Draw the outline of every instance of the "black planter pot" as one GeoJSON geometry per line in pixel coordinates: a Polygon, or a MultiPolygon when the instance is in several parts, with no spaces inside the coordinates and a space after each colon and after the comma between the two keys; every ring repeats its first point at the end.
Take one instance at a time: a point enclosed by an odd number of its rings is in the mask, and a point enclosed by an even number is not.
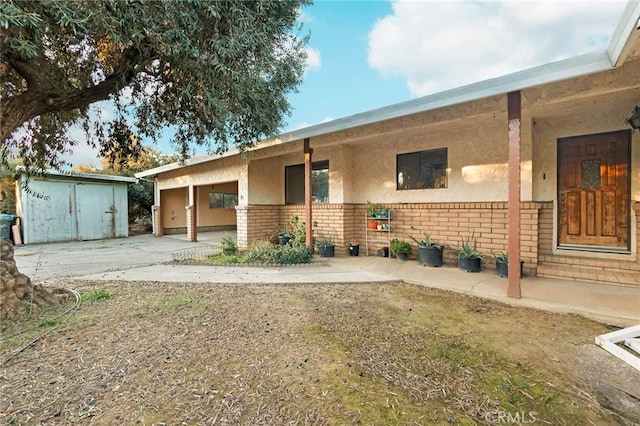
{"type": "MultiPolygon", "coordinates": [[[[496,275],[502,278],[507,278],[508,276],[508,262],[500,261],[501,260],[496,260],[496,275]]],[[[520,277],[524,276],[523,275],[523,269],[524,261],[520,261],[520,277]]]]}
{"type": "Polygon", "coordinates": [[[320,245],[319,248],[319,253],[321,257],[334,257],[335,251],[335,247],[334,245],[330,246],[324,246],[320,245]]]}
{"type": "Polygon", "coordinates": [[[508,277],[508,263],[504,261],[496,260],[496,273],[498,277],[504,278],[508,277]]]}
{"type": "Polygon", "coordinates": [[[352,256],[359,256],[359,245],[350,245],[349,248],[349,255],[352,256]]]}
{"type": "Polygon", "coordinates": [[[480,272],[481,268],[481,258],[466,258],[458,257],[458,265],[460,270],[468,272],[480,272]]]}
{"type": "Polygon", "coordinates": [[[409,256],[405,253],[396,253],[396,258],[400,261],[406,261],[408,257],[409,256]]]}
{"type": "Polygon", "coordinates": [[[432,246],[419,246],[419,263],[424,266],[440,267],[443,263],[443,250],[440,248],[432,246]]]}
{"type": "Polygon", "coordinates": [[[389,247],[386,247],[386,246],[379,249],[378,249],[376,253],[378,257],[390,257],[389,254],[389,247]]]}
{"type": "Polygon", "coordinates": [[[286,236],[278,236],[279,245],[284,245],[288,244],[291,238],[292,237],[286,236]]]}

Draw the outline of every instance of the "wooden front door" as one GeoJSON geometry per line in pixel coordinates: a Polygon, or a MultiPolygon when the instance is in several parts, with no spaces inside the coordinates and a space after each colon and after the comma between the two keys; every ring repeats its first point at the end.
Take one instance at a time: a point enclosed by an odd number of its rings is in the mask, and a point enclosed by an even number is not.
{"type": "Polygon", "coordinates": [[[558,181],[559,225],[558,243],[560,247],[617,252],[629,250],[630,158],[630,130],[558,139],[558,181]]]}

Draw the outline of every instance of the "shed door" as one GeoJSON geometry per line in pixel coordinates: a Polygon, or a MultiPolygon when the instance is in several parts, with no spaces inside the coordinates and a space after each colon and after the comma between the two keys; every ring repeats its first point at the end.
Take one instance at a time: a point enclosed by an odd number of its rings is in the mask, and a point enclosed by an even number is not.
{"type": "Polygon", "coordinates": [[[629,156],[630,134],[628,130],[608,133],[558,139],[558,191],[559,211],[558,242],[561,247],[589,250],[612,251],[629,251],[629,187],[629,156]]]}
{"type": "Polygon", "coordinates": [[[89,240],[115,238],[115,232],[116,208],[114,204],[114,188],[108,185],[86,184],[78,184],[76,187],[76,199],[78,223],[78,238],[81,240],[89,240]]]}

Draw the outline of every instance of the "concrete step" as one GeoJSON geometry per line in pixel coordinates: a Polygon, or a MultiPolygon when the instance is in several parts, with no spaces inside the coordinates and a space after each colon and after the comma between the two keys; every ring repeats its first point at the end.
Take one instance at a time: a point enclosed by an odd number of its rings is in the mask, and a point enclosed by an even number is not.
{"type": "Polygon", "coordinates": [[[636,285],[640,285],[640,272],[620,269],[613,269],[609,268],[605,271],[602,267],[597,267],[580,265],[560,264],[545,263],[543,262],[537,266],[537,276],[541,277],[550,278],[573,279],[573,280],[603,283],[619,284],[636,285]]]}

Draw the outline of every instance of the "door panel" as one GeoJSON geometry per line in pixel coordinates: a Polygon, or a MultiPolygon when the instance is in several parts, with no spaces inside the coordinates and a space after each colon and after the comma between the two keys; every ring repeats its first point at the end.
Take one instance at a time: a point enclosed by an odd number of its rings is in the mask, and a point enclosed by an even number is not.
{"type": "Polygon", "coordinates": [[[629,175],[630,149],[630,131],[625,131],[558,139],[558,191],[559,211],[558,242],[560,246],[589,246],[600,249],[609,247],[616,250],[629,249],[629,231],[630,179],[629,175]]]}
{"type": "Polygon", "coordinates": [[[87,184],[78,184],[76,187],[76,201],[78,216],[78,238],[81,240],[92,240],[99,239],[114,238],[115,234],[115,215],[116,211],[114,203],[114,198],[113,189],[110,185],[87,184]]]}

